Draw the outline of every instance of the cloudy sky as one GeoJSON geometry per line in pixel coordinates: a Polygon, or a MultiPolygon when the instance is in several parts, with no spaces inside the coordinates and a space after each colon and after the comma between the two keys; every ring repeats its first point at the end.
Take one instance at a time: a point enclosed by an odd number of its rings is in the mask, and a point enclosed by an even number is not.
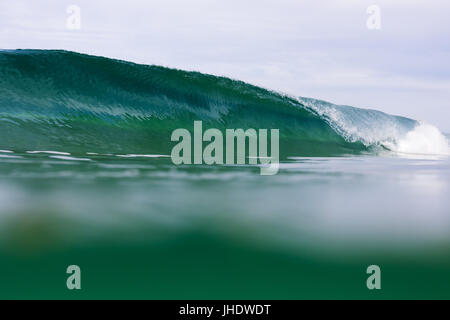
{"type": "MultiPolygon", "coordinates": [[[[256,1],[234,0],[134,0],[121,1],[100,0],[0,0],[0,49],[28,48],[63,49],[123,59],[141,63],[154,64],[227,76],[294,95],[318,98],[341,104],[377,109],[426,121],[436,125],[446,132],[450,131],[450,0],[260,0],[256,1]],[[380,9],[381,29],[372,30],[367,27],[367,7],[377,5],[380,9]],[[80,7],[81,30],[68,28],[68,20],[72,14],[66,11],[71,4],[80,7]]],[[[73,21],[69,19],[69,26],[76,26],[73,21]]]]}

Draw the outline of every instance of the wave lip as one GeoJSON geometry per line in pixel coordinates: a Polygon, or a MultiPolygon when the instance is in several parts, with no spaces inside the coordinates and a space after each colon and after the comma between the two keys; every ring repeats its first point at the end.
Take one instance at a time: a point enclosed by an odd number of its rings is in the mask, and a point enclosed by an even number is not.
{"type": "Polygon", "coordinates": [[[450,149],[448,139],[435,126],[419,121],[403,117],[390,115],[380,111],[367,109],[363,109],[347,106],[341,106],[310,98],[305,98],[299,97],[298,100],[307,107],[314,111],[328,123],[331,127],[348,141],[354,142],[359,141],[368,147],[382,147],[398,154],[431,155],[450,155],[450,149]]]}

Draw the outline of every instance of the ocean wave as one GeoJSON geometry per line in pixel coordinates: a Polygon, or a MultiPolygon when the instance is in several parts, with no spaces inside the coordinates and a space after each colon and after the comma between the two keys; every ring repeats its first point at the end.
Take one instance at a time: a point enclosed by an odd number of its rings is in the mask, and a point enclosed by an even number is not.
{"type": "Polygon", "coordinates": [[[391,151],[422,153],[443,153],[443,149],[448,148],[447,140],[436,128],[408,118],[393,116],[377,111],[334,105],[320,100],[292,97],[227,78],[155,66],[141,65],[112,59],[56,50],[9,50],[0,52],[0,148],[10,150],[61,150],[74,154],[91,151],[121,154],[169,154],[173,144],[170,140],[171,132],[178,128],[192,128],[194,120],[202,120],[205,126],[224,130],[228,128],[280,129],[280,156],[326,156],[370,152],[373,146],[380,146],[391,151]]]}

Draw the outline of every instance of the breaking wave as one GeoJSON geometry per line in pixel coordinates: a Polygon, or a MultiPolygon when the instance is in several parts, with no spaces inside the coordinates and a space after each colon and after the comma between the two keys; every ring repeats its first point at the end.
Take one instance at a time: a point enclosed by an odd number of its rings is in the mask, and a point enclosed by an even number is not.
{"type": "Polygon", "coordinates": [[[378,147],[401,153],[430,154],[449,154],[448,140],[435,127],[407,118],[389,115],[379,111],[337,105],[309,98],[295,98],[231,79],[155,66],[141,65],[128,62],[64,51],[50,50],[0,50],[0,149],[15,150],[56,150],[74,153],[92,151],[135,154],[169,154],[172,146],[170,135],[175,128],[192,128],[194,120],[202,120],[204,125],[224,130],[228,128],[280,128],[280,155],[285,157],[294,155],[307,156],[326,156],[370,152],[378,147]]]}

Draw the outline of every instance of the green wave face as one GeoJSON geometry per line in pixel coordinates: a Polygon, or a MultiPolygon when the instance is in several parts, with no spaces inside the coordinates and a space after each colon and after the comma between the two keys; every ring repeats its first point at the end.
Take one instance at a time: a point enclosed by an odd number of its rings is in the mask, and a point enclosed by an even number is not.
{"type": "Polygon", "coordinates": [[[186,128],[192,132],[194,120],[202,120],[204,128],[233,129],[280,129],[280,157],[295,156],[323,156],[361,153],[380,140],[349,134],[347,127],[357,128],[367,136],[380,129],[380,125],[396,126],[403,133],[414,127],[416,122],[409,119],[391,116],[380,112],[332,105],[319,100],[289,97],[238,81],[194,72],[188,72],[156,66],[139,65],[127,62],[63,51],[16,50],[0,52],[0,148],[22,151],[31,150],[55,150],[76,153],[92,152],[169,154],[174,144],[170,139],[172,131],[178,128],[186,128]],[[334,119],[330,110],[341,113],[340,119],[334,119]]]}

